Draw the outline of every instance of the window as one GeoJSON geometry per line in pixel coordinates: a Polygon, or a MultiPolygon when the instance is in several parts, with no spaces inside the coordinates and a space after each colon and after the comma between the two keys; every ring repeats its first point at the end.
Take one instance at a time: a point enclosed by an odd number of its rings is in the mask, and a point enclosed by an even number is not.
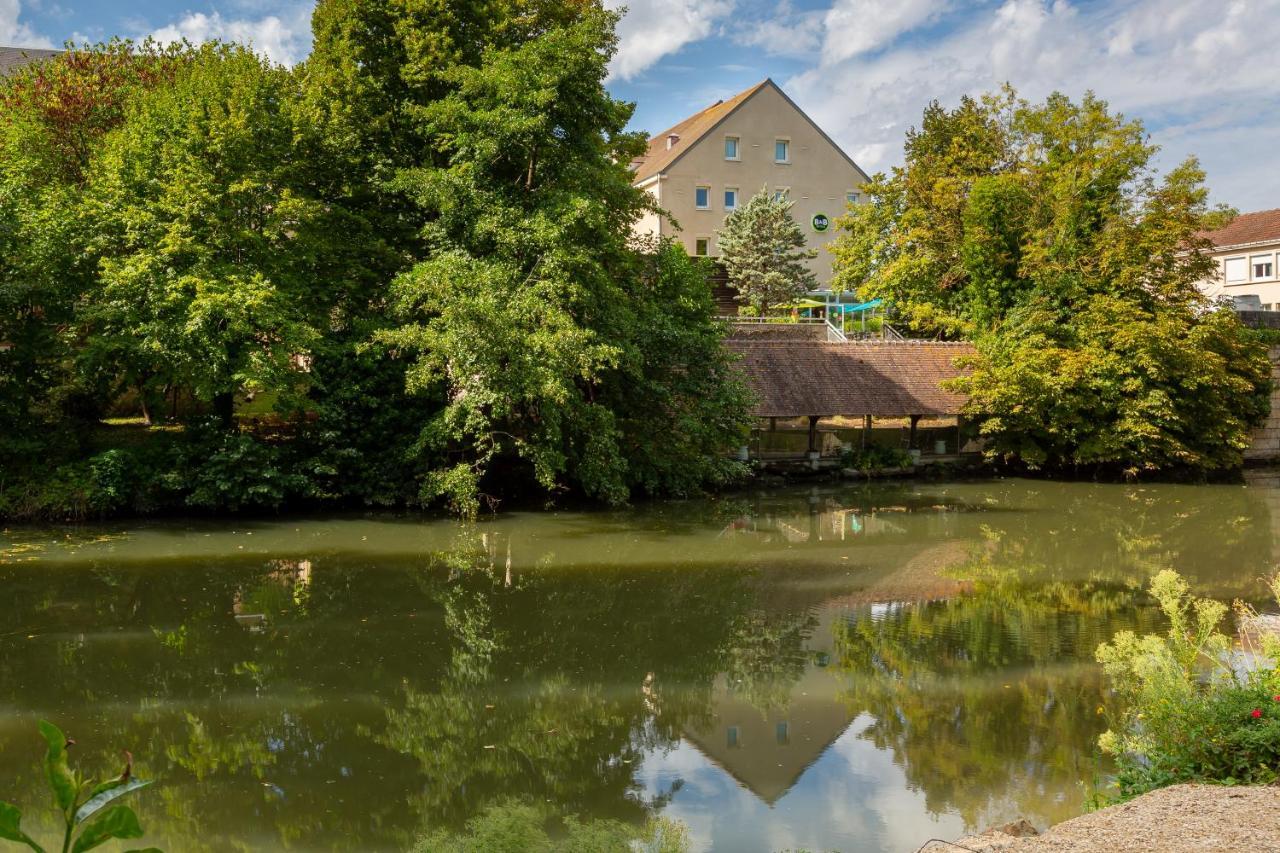
{"type": "Polygon", "coordinates": [[[710,209],[710,194],[711,188],[708,186],[698,186],[695,190],[695,207],[698,209],[710,209]]]}
{"type": "Polygon", "coordinates": [[[774,201],[789,201],[790,187],[776,187],[773,193],[772,197],[774,201]]]}
{"type": "Polygon", "coordinates": [[[1248,271],[1246,259],[1242,257],[1238,258],[1229,258],[1224,261],[1224,269],[1225,281],[1229,284],[1247,281],[1247,277],[1248,271]]]}
{"type": "Polygon", "coordinates": [[[790,141],[786,139],[777,139],[775,142],[775,163],[790,163],[790,141]]]}
{"type": "Polygon", "coordinates": [[[854,191],[850,191],[846,193],[846,200],[847,204],[858,204],[861,200],[861,194],[854,191]]]}
{"type": "Polygon", "coordinates": [[[737,208],[737,202],[738,192],[737,188],[726,188],[724,192],[724,210],[731,211],[737,208]]]}
{"type": "Polygon", "coordinates": [[[697,238],[695,241],[695,256],[707,256],[709,251],[709,238],[697,238]]]}
{"type": "Polygon", "coordinates": [[[1273,257],[1270,255],[1256,255],[1251,258],[1252,276],[1254,280],[1263,279],[1269,279],[1273,277],[1273,257]]]}
{"type": "Polygon", "coordinates": [[[740,138],[736,136],[725,136],[725,159],[733,161],[740,160],[740,138]]]}

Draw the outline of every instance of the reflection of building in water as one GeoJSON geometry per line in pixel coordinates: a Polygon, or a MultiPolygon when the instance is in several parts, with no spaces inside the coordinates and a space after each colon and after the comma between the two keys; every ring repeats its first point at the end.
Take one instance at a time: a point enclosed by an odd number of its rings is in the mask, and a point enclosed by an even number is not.
{"type": "Polygon", "coordinates": [[[684,738],[724,771],[766,803],[773,804],[790,790],[808,769],[848,728],[857,715],[846,699],[847,689],[835,650],[834,627],[857,612],[881,619],[912,603],[937,600],[967,594],[973,583],[940,574],[961,562],[969,552],[966,543],[948,540],[934,545],[915,545],[909,554],[896,545],[882,556],[893,564],[829,577],[834,583],[816,583],[814,578],[802,581],[796,589],[763,591],[761,597],[779,607],[812,613],[817,621],[803,643],[803,666],[791,684],[776,675],[770,689],[745,689],[721,675],[713,687],[709,725],[686,727],[684,738]],[[819,604],[806,595],[820,594],[819,604]]]}
{"type": "Polygon", "coordinates": [[[305,605],[312,578],[312,564],[309,559],[296,560],[276,560],[271,563],[271,570],[262,583],[249,589],[237,590],[233,604],[233,612],[236,623],[254,633],[264,630],[271,614],[277,614],[293,607],[305,605]]]}
{"type": "Polygon", "coordinates": [[[863,506],[849,506],[847,501],[835,497],[814,495],[809,498],[808,513],[783,513],[764,511],[757,514],[740,516],[727,524],[720,535],[728,537],[749,536],[767,541],[779,539],[792,544],[812,542],[847,542],[888,535],[899,536],[916,532],[931,536],[949,536],[955,533],[960,509],[942,504],[914,505],[906,503],[898,503],[863,506]]]}
{"type": "Polygon", "coordinates": [[[759,709],[721,675],[713,689],[711,724],[704,727],[690,727],[683,732],[687,741],[739,783],[769,805],[777,802],[799,779],[805,771],[846,730],[855,716],[841,698],[840,681],[829,669],[833,659],[832,623],[844,612],[839,608],[822,608],[818,625],[805,643],[806,659],[802,675],[791,686],[784,706],[759,709]]]}

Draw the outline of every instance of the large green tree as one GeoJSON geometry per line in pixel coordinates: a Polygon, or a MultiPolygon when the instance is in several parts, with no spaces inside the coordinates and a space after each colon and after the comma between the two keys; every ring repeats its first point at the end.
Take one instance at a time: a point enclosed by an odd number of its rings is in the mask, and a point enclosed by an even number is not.
{"type": "Polygon", "coordinates": [[[738,292],[736,299],[749,305],[762,315],[771,307],[798,299],[816,287],[816,279],[807,262],[818,255],[816,250],[807,248],[803,232],[791,214],[792,203],[763,189],[743,206],[730,213],[718,233],[720,259],[726,270],[729,283],[738,292]]]}
{"type": "Polygon", "coordinates": [[[291,108],[295,95],[291,74],[240,47],[207,45],[197,52],[169,85],[149,91],[130,104],[124,123],[102,147],[92,166],[86,210],[94,225],[93,247],[99,257],[101,290],[88,312],[94,334],[85,358],[135,372],[149,385],[180,385],[211,404],[222,421],[230,425],[235,395],[247,390],[286,391],[305,384],[305,356],[322,333],[320,325],[330,309],[334,284],[322,259],[332,253],[328,243],[342,232],[328,207],[307,192],[291,108]]]}
{"type": "Polygon", "coordinates": [[[365,163],[384,196],[405,198],[418,237],[405,246],[417,262],[394,281],[390,294],[392,325],[376,331],[375,340],[407,365],[407,389],[444,405],[423,427],[417,447],[430,474],[424,482],[424,498],[446,497],[458,509],[475,512],[491,468],[550,490],[574,488],[608,501],[624,501],[633,490],[680,491],[733,473],[723,451],[738,442],[747,402],[721,351],[702,272],[661,246],[654,264],[631,244],[631,224],[647,206],[645,196],[633,189],[626,165],[644,146],[642,135],[624,131],[633,106],[610,97],[603,87],[618,17],[594,2],[357,3],[334,0],[316,9],[317,53],[306,69],[308,84],[342,102],[324,111],[334,127],[371,147],[365,163]],[[692,425],[673,442],[663,439],[692,425]]]}
{"type": "Polygon", "coordinates": [[[837,285],[890,300],[898,314],[920,333],[970,337],[978,347],[971,374],[956,386],[971,395],[967,413],[978,422],[990,454],[1036,467],[1124,469],[1133,473],[1170,468],[1215,469],[1239,465],[1250,426],[1265,414],[1270,369],[1264,349],[1230,312],[1212,310],[1196,285],[1214,272],[1199,232],[1211,218],[1203,172],[1192,158],[1160,177],[1152,164],[1156,152],[1140,122],[1126,120],[1090,94],[1077,103],[1057,93],[1040,104],[1027,103],[1008,89],[946,110],[934,102],[925,112],[921,127],[908,134],[905,165],[870,183],[870,204],[854,208],[839,223],[842,232],[834,245],[837,285]]]}
{"type": "Polygon", "coordinates": [[[78,214],[90,158],[105,134],[121,124],[125,105],[134,93],[170,79],[181,59],[181,51],[117,42],[92,48],[71,50],[44,62],[28,65],[0,81],[0,466],[12,471],[47,457],[51,436],[67,433],[62,427],[97,417],[99,395],[71,369],[81,336],[77,308],[94,286],[96,272],[91,257],[81,250],[87,234],[78,214]]]}

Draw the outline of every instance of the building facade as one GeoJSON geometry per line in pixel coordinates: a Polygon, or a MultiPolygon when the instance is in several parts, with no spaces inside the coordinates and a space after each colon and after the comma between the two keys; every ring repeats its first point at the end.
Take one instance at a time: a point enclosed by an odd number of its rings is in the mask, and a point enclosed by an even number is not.
{"type": "Polygon", "coordinates": [[[1204,234],[1213,245],[1212,254],[1218,268],[1215,277],[1201,284],[1202,292],[1214,299],[1232,299],[1238,307],[1280,311],[1280,209],[1241,214],[1224,227],[1204,234]]]}
{"type": "Polygon", "coordinates": [[[650,214],[636,224],[639,234],[671,237],[681,242],[691,255],[718,255],[717,234],[728,214],[761,190],[791,200],[793,216],[803,229],[810,247],[820,250],[810,264],[822,288],[829,286],[833,256],[824,248],[835,236],[834,222],[850,203],[859,203],[866,174],[770,79],[739,94],[710,106],[651,139],[646,154],[632,163],[636,186],[650,193],[664,214],[650,214]]]}

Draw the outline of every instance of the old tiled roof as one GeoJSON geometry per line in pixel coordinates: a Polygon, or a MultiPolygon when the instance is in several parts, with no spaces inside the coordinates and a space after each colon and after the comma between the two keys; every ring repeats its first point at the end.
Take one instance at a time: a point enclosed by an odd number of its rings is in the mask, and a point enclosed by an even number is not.
{"type": "Polygon", "coordinates": [[[659,173],[690,148],[707,133],[749,98],[772,81],[766,80],[726,100],[721,100],[684,120],[649,140],[647,152],[630,164],[635,171],[634,180],[640,182],[659,173]],[[674,133],[680,138],[668,149],[666,140],[674,133]]]}
{"type": "Polygon", "coordinates": [[[1280,241],[1280,209],[1261,211],[1241,214],[1224,227],[1213,231],[1204,232],[1204,236],[1216,247],[1236,246],[1269,241],[1280,241]]]}
{"type": "Polygon", "coordinates": [[[44,49],[0,46],[0,78],[19,68],[33,62],[45,60],[57,55],[62,51],[44,49]]]}
{"type": "Polygon", "coordinates": [[[954,361],[973,353],[972,345],[962,343],[885,341],[837,343],[813,342],[760,342],[730,337],[726,346],[741,357],[739,364],[758,400],[752,414],[760,417],[845,416],[902,417],[912,415],[958,415],[965,401],[963,395],[942,389],[941,382],[964,374],[954,361]]]}

